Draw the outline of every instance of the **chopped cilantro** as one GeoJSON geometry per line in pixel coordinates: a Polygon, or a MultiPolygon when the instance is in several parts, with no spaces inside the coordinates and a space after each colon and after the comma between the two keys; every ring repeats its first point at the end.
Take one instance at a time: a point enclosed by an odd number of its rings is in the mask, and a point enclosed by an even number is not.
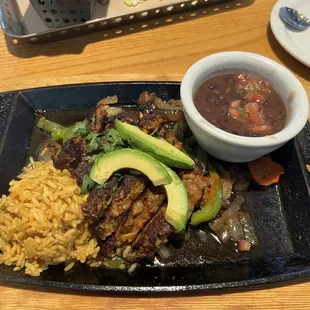
{"type": "Polygon", "coordinates": [[[122,176],[120,176],[118,180],[114,186],[113,188],[113,192],[116,192],[119,187],[120,184],[124,177],[122,176]]]}
{"type": "Polygon", "coordinates": [[[249,115],[248,114],[243,108],[238,108],[238,112],[240,117],[245,119],[248,118],[249,115]]]}
{"type": "Polygon", "coordinates": [[[86,127],[86,123],[84,122],[79,122],[75,123],[72,127],[71,125],[72,131],[72,135],[77,136],[82,136],[86,134],[87,132],[86,127]]]}
{"type": "Polygon", "coordinates": [[[236,89],[236,93],[242,97],[247,93],[247,90],[245,89],[236,89]]]}
{"type": "Polygon", "coordinates": [[[111,143],[112,143],[113,146],[120,145],[118,146],[123,146],[124,144],[124,143],[121,138],[118,131],[115,129],[110,129],[108,133],[107,134],[107,141],[111,143]]]}
{"type": "Polygon", "coordinates": [[[81,189],[81,194],[83,194],[83,195],[90,191],[95,185],[95,182],[87,175],[86,174],[83,178],[83,183],[81,189]]]}
{"type": "Polygon", "coordinates": [[[89,142],[88,145],[88,153],[90,153],[98,149],[100,141],[100,137],[99,139],[98,135],[94,134],[91,132],[84,138],[89,142]]]}
{"type": "Polygon", "coordinates": [[[120,149],[125,145],[120,136],[118,131],[115,129],[110,129],[108,133],[107,133],[105,137],[107,141],[107,143],[104,143],[102,146],[103,150],[105,153],[109,153],[116,150],[120,149]]]}
{"type": "MultiPolygon", "coordinates": [[[[104,136],[104,137],[107,142],[101,145],[104,152],[107,153],[117,150],[124,146],[124,143],[120,137],[119,132],[115,129],[110,129],[104,136]]],[[[94,134],[90,131],[87,136],[84,138],[89,142],[88,145],[88,153],[95,151],[99,148],[100,144],[100,136],[104,135],[102,134],[94,134]]]]}
{"type": "Polygon", "coordinates": [[[150,136],[159,136],[158,131],[158,127],[157,127],[152,131],[154,132],[150,133],[150,136]]]}
{"type": "Polygon", "coordinates": [[[107,200],[107,205],[110,205],[112,201],[114,195],[118,189],[120,185],[122,180],[123,180],[123,176],[120,176],[119,178],[113,187],[112,194],[108,201],[107,200]]]}
{"type": "Polygon", "coordinates": [[[91,163],[95,162],[102,154],[93,154],[95,155],[87,156],[87,159],[90,164],[91,163]]]}
{"type": "Polygon", "coordinates": [[[111,144],[107,143],[103,145],[102,146],[104,153],[106,153],[106,154],[114,151],[120,148],[116,147],[113,147],[111,144]]]}
{"type": "Polygon", "coordinates": [[[103,183],[105,184],[99,184],[95,186],[95,189],[106,188],[107,184],[108,183],[103,183]]]}
{"type": "Polygon", "coordinates": [[[112,194],[106,203],[107,207],[108,206],[111,204],[113,197],[114,194],[112,192],[112,194]]]}

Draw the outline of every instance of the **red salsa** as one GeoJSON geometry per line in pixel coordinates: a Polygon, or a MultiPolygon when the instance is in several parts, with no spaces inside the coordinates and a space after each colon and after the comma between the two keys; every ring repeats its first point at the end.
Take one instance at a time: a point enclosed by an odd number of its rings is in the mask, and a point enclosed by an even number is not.
{"type": "Polygon", "coordinates": [[[268,82],[243,73],[237,73],[235,74],[224,74],[213,77],[203,83],[198,89],[194,98],[194,103],[198,111],[205,119],[217,127],[227,132],[234,134],[243,136],[256,137],[264,136],[276,133],[283,129],[287,120],[287,110],[284,101],[270,83],[268,82]]]}

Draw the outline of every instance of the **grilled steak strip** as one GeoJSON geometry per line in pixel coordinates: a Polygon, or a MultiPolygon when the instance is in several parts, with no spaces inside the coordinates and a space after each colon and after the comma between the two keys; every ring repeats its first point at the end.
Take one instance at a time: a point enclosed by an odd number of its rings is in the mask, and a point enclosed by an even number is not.
{"type": "Polygon", "coordinates": [[[198,163],[196,162],[195,168],[190,170],[183,170],[179,172],[179,175],[186,188],[187,193],[188,197],[190,212],[192,213],[196,205],[199,203],[203,196],[205,187],[208,185],[207,179],[208,178],[204,176],[205,172],[204,168],[198,163]]]}
{"type": "Polygon", "coordinates": [[[143,117],[140,118],[139,124],[139,128],[145,132],[149,134],[153,132],[157,127],[158,129],[165,124],[170,122],[170,120],[164,115],[162,115],[154,113],[141,113],[143,117]]]}
{"type": "Polygon", "coordinates": [[[116,248],[121,249],[118,253],[121,254],[125,249],[128,246],[134,241],[139,233],[158,210],[160,206],[161,206],[165,199],[165,195],[162,187],[157,187],[150,185],[137,199],[132,205],[130,209],[124,217],[119,226],[118,229],[112,237],[103,244],[102,253],[106,256],[111,257],[116,248]]]}
{"type": "Polygon", "coordinates": [[[87,119],[87,128],[91,131],[95,133],[99,133],[103,131],[106,124],[108,120],[108,115],[107,110],[106,112],[107,106],[104,104],[98,104],[94,110],[90,114],[87,119]]]}
{"type": "Polygon", "coordinates": [[[107,201],[109,200],[113,193],[113,189],[116,184],[118,180],[118,178],[114,176],[113,176],[105,183],[105,187],[104,187],[90,191],[86,203],[83,204],[82,209],[87,217],[91,225],[93,225],[99,222],[102,218],[104,214],[104,211],[107,207],[107,201]]]}
{"type": "Polygon", "coordinates": [[[60,152],[56,155],[52,156],[54,167],[58,169],[76,169],[77,167],[85,157],[87,154],[87,142],[81,137],[75,137],[77,138],[70,139],[65,142],[62,146],[60,152]]]}
{"type": "Polygon", "coordinates": [[[113,117],[107,118],[105,111],[101,111],[100,105],[97,107],[93,116],[89,118],[89,124],[92,124],[92,119],[97,121],[91,126],[93,131],[98,132],[99,128],[101,132],[106,131],[106,132],[115,127],[115,119],[137,126],[146,133],[150,134],[156,130],[159,136],[163,138],[168,142],[180,149],[182,148],[182,144],[176,137],[173,131],[173,125],[174,123],[170,121],[166,115],[158,113],[158,111],[151,111],[153,110],[143,111],[129,110],[122,112],[118,114],[113,117]],[[102,121],[100,121],[100,112],[102,116],[102,121]]]}
{"type": "Polygon", "coordinates": [[[91,162],[90,164],[86,159],[83,159],[76,168],[77,169],[70,169],[70,171],[72,175],[77,181],[78,185],[81,187],[83,183],[83,180],[84,176],[89,174],[92,166],[91,162]]]}
{"type": "Polygon", "coordinates": [[[172,123],[164,114],[155,113],[152,111],[142,111],[128,110],[108,119],[108,122],[105,128],[107,130],[115,127],[114,122],[115,124],[115,119],[137,126],[145,132],[149,134],[153,132],[156,128],[160,128],[166,124],[172,123]]]}
{"type": "Polygon", "coordinates": [[[131,206],[132,204],[144,190],[148,182],[148,180],[144,175],[142,176],[125,175],[124,179],[118,190],[113,194],[113,198],[111,203],[105,214],[104,218],[97,227],[97,231],[100,238],[104,241],[108,237],[112,235],[117,229],[122,219],[122,215],[124,215],[131,206]]]}
{"type": "Polygon", "coordinates": [[[174,134],[172,127],[171,129],[169,125],[164,125],[159,131],[158,133],[160,137],[180,150],[182,150],[182,142],[180,142],[177,138],[175,132],[174,134]]]}
{"type": "Polygon", "coordinates": [[[131,251],[126,255],[123,254],[129,262],[133,262],[140,259],[153,257],[157,248],[162,244],[167,243],[167,237],[173,232],[173,228],[165,219],[165,213],[167,207],[163,206],[152,219],[147,225],[136,239],[133,244],[131,251]]]}

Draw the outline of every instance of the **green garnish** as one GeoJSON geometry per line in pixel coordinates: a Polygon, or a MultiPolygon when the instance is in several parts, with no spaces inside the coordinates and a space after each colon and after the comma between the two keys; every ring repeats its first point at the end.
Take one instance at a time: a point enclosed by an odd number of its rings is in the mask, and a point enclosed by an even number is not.
{"type": "Polygon", "coordinates": [[[247,119],[249,115],[243,108],[238,108],[239,116],[244,119],[247,119]]]}
{"type": "Polygon", "coordinates": [[[108,207],[111,203],[113,198],[113,194],[112,194],[106,204],[108,207]]]}
{"type": "Polygon", "coordinates": [[[116,148],[107,143],[108,144],[104,144],[102,147],[105,154],[106,152],[106,154],[114,151],[115,150],[116,150],[120,148],[116,148]]]}
{"type": "Polygon", "coordinates": [[[123,178],[123,176],[120,176],[116,183],[113,187],[112,192],[112,194],[107,202],[108,207],[111,203],[114,195],[118,189],[123,178]]]}
{"type": "Polygon", "coordinates": [[[245,89],[236,89],[236,93],[242,97],[247,93],[247,90],[245,89]]]}
{"type": "Polygon", "coordinates": [[[83,195],[90,191],[95,185],[95,183],[88,175],[84,175],[83,179],[83,183],[81,189],[81,194],[83,195]]]}
{"type": "MultiPolygon", "coordinates": [[[[108,153],[121,148],[125,145],[119,134],[119,132],[115,129],[110,129],[108,133],[105,136],[103,133],[96,134],[90,131],[86,127],[86,121],[78,122],[71,126],[67,127],[61,125],[43,118],[41,118],[38,123],[38,127],[50,133],[54,141],[62,140],[63,143],[70,139],[77,137],[83,137],[87,141],[88,145],[88,153],[90,154],[96,151],[100,148],[101,136],[104,136],[107,142],[102,145],[103,151],[106,153],[108,153]]],[[[90,163],[95,159],[91,156],[89,159],[90,163]]],[[[91,121],[94,123],[96,118],[93,116],[91,121]]]]}
{"type": "Polygon", "coordinates": [[[108,183],[103,183],[105,184],[98,184],[95,186],[95,190],[96,189],[106,188],[107,184],[108,183]]]}
{"type": "Polygon", "coordinates": [[[85,138],[88,142],[88,153],[92,153],[94,151],[98,149],[100,141],[100,138],[98,134],[94,134],[91,132],[89,132],[87,136],[85,138]]]}
{"type": "Polygon", "coordinates": [[[87,156],[86,158],[89,163],[92,163],[96,161],[102,154],[100,153],[98,154],[94,154],[90,156],[87,156]]]}
{"type": "Polygon", "coordinates": [[[153,131],[153,132],[148,135],[152,136],[159,136],[158,131],[158,127],[156,127],[153,131]]]}
{"type": "Polygon", "coordinates": [[[119,134],[119,132],[115,129],[110,129],[106,136],[107,143],[103,144],[102,146],[104,153],[109,153],[113,151],[121,149],[125,145],[119,134]]]}
{"type": "Polygon", "coordinates": [[[111,145],[113,146],[124,146],[124,143],[119,134],[118,130],[114,129],[110,129],[107,135],[107,141],[113,144],[111,145]]]}

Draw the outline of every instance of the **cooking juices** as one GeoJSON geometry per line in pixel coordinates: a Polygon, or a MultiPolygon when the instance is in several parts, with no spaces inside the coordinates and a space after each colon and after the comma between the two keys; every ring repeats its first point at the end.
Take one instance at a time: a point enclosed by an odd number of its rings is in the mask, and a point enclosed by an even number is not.
{"type": "Polygon", "coordinates": [[[286,124],[287,116],[287,112],[285,103],[277,92],[269,82],[254,77],[243,73],[238,73],[234,74],[224,74],[213,77],[203,83],[198,89],[194,98],[194,103],[198,111],[204,118],[217,127],[230,133],[243,136],[256,137],[264,136],[276,133],[282,130],[286,124]]]}

